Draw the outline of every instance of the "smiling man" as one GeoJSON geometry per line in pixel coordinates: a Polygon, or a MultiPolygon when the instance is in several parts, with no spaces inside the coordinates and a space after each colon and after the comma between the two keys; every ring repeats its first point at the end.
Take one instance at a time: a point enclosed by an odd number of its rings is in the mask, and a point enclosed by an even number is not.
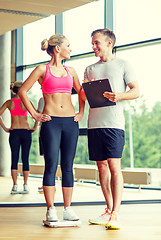
{"type": "MultiPolygon", "coordinates": [[[[116,39],[115,34],[108,29],[100,29],[93,31],[91,35],[93,48],[96,57],[100,58],[98,62],[87,67],[84,76],[84,81],[90,81],[102,79],[109,79],[112,88],[112,92],[104,92],[103,96],[113,102],[116,102],[116,105],[97,108],[89,108],[88,127],[88,137],[89,159],[97,162],[101,187],[107,206],[104,213],[98,217],[90,218],[89,221],[92,224],[98,224],[105,225],[107,229],[120,229],[119,213],[122,196],[123,184],[123,179],[121,171],[121,160],[124,144],[124,133],[125,125],[123,109],[124,100],[131,100],[139,97],[139,88],[131,65],[126,61],[116,57],[112,52],[116,39]],[[126,86],[130,87],[128,91],[126,91],[126,86]]],[[[82,98],[85,100],[84,94],[82,89],[82,98]]]]}

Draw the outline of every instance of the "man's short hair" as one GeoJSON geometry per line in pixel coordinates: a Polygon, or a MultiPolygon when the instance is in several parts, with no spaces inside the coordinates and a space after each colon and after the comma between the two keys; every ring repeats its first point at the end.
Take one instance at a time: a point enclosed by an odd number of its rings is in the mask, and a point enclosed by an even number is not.
{"type": "Polygon", "coordinates": [[[108,29],[96,29],[98,30],[94,30],[91,34],[91,38],[92,37],[97,33],[100,33],[104,35],[104,36],[108,36],[106,37],[111,39],[113,43],[113,48],[114,46],[116,41],[116,37],[114,33],[112,33],[114,32],[108,29]]]}

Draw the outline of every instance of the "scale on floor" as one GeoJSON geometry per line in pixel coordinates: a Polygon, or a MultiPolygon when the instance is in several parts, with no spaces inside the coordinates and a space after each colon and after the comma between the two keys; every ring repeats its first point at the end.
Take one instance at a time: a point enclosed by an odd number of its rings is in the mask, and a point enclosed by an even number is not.
{"type": "Polygon", "coordinates": [[[76,221],[70,221],[62,220],[50,222],[45,220],[43,220],[44,225],[50,227],[57,227],[55,228],[60,227],[80,227],[81,223],[81,222],[80,220],[76,221]]]}

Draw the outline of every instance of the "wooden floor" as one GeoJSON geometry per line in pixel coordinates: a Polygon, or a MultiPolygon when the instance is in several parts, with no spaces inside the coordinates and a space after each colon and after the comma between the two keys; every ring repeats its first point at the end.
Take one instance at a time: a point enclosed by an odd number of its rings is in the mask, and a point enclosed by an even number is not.
{"type": "MultiPolygon", "coordinates": [[[[80,217],[82,223],[81,227],[51,228],[43,226],[42,221],[45,217],[46,209],[45,207],[38,207],[32,208],[28,207],[24,208],[23,207],[5,208],[0,208],[0,239],[4,240],[8,239],[25,240],[47,240],[51,239],[58,240],[106,240],[104,239],[111,240],[161,240],[161,204],[139,204],[135,205],[121,205],[121,229],[116,231],[112,230],[106,230],[104,226],[88,225],[88,218],[95,215],[101,213],[105,206],[77,206],[73,207],[75,211],[80,217]]],[[[62,218],[63,207],[57,207],[58,217],[62,218]]]]}
{"type": "MultiPolygon", "coordinates": [[[[161,240],[161,203],[143,204],[125,204],[121,205],[121,229],[118,231],[106,230],[104,226],[89,225],[88,222],[89,217],[101,215],[100,214],[104,211],[105,205],[81,206],[73,206],[74,210],[79,216],[82,223],[81,227],[52,228],[46,227],[42,224],[45,218],[46,212],[46,207],[34,207],[30,207],[30,203],[41,203],[44,206],[45,202],[43,194],[39,194],[37,190],[42,183],[42,179],[29,179],[30,194],[21,194],[11,195],[10,193],[12,186],[12,179],[0,177],[0,240],[64,240],[129,240],[161,240]],[[20,203],[29,203],[26,207],[20,207],[20,203]],[[3,207],[3,203],[8,203],[7,207],[3,207]]],[[[104,201],[104,199],[100,187],[86,184],[79,184],[75,183],[73,198],[72,202],[104,201]]],[[[161,191],[156,191],[132,189],[124,189],[123,196],[123,200],[138,200],[161,199],[161,191]]],[[[56,190],[55,201],[57,204],[62,202],[61,184],[59,180],[56,185],[57,191],[56,190]]],[[[59,219],[62,219],[63,207],[56,207],[57,209],[59,219]]],[[[18,177],[18,183],[21,189],[22,188],[23,182],[21,177],[18,177]]]]}

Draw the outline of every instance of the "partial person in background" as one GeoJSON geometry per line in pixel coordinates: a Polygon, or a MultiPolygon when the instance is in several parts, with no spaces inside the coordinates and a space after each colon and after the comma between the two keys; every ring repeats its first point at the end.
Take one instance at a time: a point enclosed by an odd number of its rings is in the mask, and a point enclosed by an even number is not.
{"type": "MultiPolygon", "coordinates": [[[[42,143],[40,135],[41,127],[42,122],[39,122],[39,150],[40,156],[43,156],[44,158],[44,152],[42,143]]],[[[41,113],[43,112],[45,102],[44,104],[44,98],[42,97],[39,99],[37,111],[41,113]]],[[[38,187],[38,192],[43,193],[43,185],[40,187],[38,187]]]]}
{"type": "Polygon", "coordinates": [[[58,164],[59,154],[59,149],[61,154],[61,162],[60,162],[62,174],[62,188],[64,204],[63,219],[66,220],[79,220],[79,218],[70,206],[72,198],[74,182],[73,169],[73,163],[76,151],[79,129],[78,122],[82,119],[84,112],[84,103],[80,96],[81,86],[76,72],[72,67],[68,67],[62,64],[63,60],[70,59],[71,48],[68,39],[63,35],[58,34],[51,36],[49,40],[43,40],[41,44],[42,50],[46,50],[51,57],[49,64],[40,65],[35,68],[19,90],[19,94],[24,104],[34,119],[38,121],[42,121],[41,131],[40,134],[44,150],[45,166],[45,170],[43,180],[43,184],[44,194],[47,206],[46,221],[58,221],[56,210],[54,206],[55,182],[55,178],[58,164]],[[27,93],[32,87],[37,80],[41,86],[43,94],[45,105],[42,113],[38,113],[31,104],[27,96],[27,93]],[[75,114],[75,110],[71,100],[72,87],[77,91],[79,98],[79,112],[75,114]]]}
{"type": "Polygon", "coordinates": [[[32,140],[32,136],[31,133],[35,131],[37,126],[37,122],[35,122],[34,128],[30,128],[28,121],[28,112],[26,109],[17,93],[23,82],[21,81],[16,81],[15,83],[11,84],[10,88],[15,96],[11,99],[6,101],[1,107],[0,110],[0,124],[2,128],[3,128],[5,132],[10,133],[9,140],[9,142],[11,150],[11,162],[12,160],[11,169],[11,173],[13,181],[13,186],[10,194],[14,194],[18,193],[17,176],[18,178],[18,164],[20,149],[21,147],[21,156],[23,168],[23,176],[24,180],[23,189],[22,193],[29,193],[29,188],[27,183],[29,174],[29,154],[32,140]],[[4,113],[7,108],[10,112],[11,116],[11,127],[7,128],[4,123],[1,116],[4,113]]]}
{"type": "MultiPolygon", "coordinates": [[[[88,124],[88,137],[89,159],[92,161],[96,161],[99,173],[100,184],[104,195],[107,206],[104,213],[98,217],[90,218],[89,221],[92,224],[97,224],[106,225],[106,229],[119,229],[120,227],[119,214],[123,188],[123,179],[121,171],[121,160],[124,144],[124,137],[125,123],[123,109],[124,101],[139,98],[139,89],[134,72],[130,64],[126,61],[115,56],[112,52],[116,39],[115,34],[108,29],[100,29],[93,31],[91,35],[93,48],[96,57],[100,57],[100,60],[86,68],[84,76],[84,81],[90,81],[104,79],[109,79],[113,92],[104,92],[103,96],[111,101],[116,103],[116,105],[89,109],[88,124]],[[127,86],[129,89],[126,91],[127,86]]],[[[86,97],[82,89],[82,99],[86,100],[86,97]]]]}

